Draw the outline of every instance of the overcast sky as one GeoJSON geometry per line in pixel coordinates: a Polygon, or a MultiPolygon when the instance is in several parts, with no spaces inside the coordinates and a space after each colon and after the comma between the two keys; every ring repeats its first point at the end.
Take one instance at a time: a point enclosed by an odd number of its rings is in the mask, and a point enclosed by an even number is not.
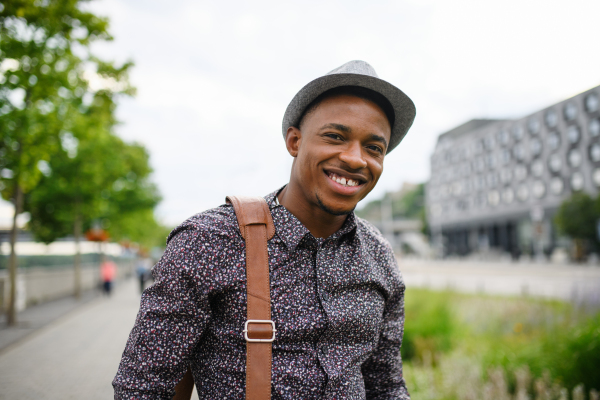
{"type": "Polygon", "coordinates": [[[227,194],[264,195],[287,183],[291,162],[281,134],[281,120],[288,103],[305,83],[352,59],[362,59],[374,66],[380,77],[398,86],[413,99],[417,108],[417,120],[401,145],[386,157],[384,174],[368,200],[400,187],[403,181],[422,182],[429,177],[429,158],[439,134],[474,117],[503,118],[520,117],[600,84],[600,53],[598,49],[598,21],[600,2],[593,0],[547,1],[420,0],[398,1],[217,1],[95,0],[89,6],[97,13],[109,17],[114,41],[93,48],[101,57],[121,61],[131,58],[136,64],[131,78],[139,93],[135,98],[121,101],[117,116],[123,123],[117,131],[125,140],[142,142],[149,149],[154,177],[164,197],[157,214],[164,222],[173,225],[196,213],[221,204],[227,194]]]}

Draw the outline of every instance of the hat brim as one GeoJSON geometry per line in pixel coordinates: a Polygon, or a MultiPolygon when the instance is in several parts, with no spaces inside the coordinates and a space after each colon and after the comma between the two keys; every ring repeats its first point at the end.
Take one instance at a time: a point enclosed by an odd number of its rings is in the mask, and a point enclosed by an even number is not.
{"type": "Polygon", "coordinates": [[[296,95],[289,104],[284,115],[282,126],[283,138],[285,139],[289,126],[298,126],[303,113],[313,100],[323,93],[331,89],[342,86],[357,86],[367,88],[379,93],[385,97],[390,103],[394,111],[394,116],[395,120],[391,130],[390,142],[388,146],[387,153],[394,149],[402,140],[412,125],[416,114],[416,109],[414,104],[410,98],[399,89],[393,85],[381,79],[361,74],[341,73],[322,76],[312,81],[303,87],[296,95]]]}

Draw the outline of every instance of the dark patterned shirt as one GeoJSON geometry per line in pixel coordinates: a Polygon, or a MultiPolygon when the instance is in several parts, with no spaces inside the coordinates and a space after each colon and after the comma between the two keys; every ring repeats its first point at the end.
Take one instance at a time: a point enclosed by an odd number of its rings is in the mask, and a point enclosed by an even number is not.
{"type": "MultiPolygon", "coordinates": [[[[377,229],[352,213],[347,218],[341,229],[327,239],[315,238],[300,221],[276,201],[275,192],[267,196],[277,234],[268,242],[272,311],[272,320],[276,323],[277,335],[273,345],[272,370],[272,399],[409,399],[403,376],[400,352],[404,320],[404,286],[392,249],[377,229]]],[[[246,350],[243,330],[246,314],[245,246],[232,206],[225,205],[191,217],[170,234],[165,254],[152,270],[156,282],[143,293],[139,312],[113,383],[116,399],[171,399],[176,385],[190,364],[200,399],[244,399],[246,350]]]]}

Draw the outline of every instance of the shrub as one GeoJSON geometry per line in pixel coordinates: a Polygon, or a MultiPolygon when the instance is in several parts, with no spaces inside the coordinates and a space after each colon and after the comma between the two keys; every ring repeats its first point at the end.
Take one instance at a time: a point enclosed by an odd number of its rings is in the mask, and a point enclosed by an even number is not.
{"type": "Polygon", "coordinates": [[[447,292],[435,292],[419,289],[412,289],[406,291],[405,316],[405,328],[402,349],[402,358],[408,360],[416,358],[422,361],[424,357],[432,356],[451,349],[456,331],[455,323],[456,319],[451,312],[449,299],[452,295],[447,292]]]}

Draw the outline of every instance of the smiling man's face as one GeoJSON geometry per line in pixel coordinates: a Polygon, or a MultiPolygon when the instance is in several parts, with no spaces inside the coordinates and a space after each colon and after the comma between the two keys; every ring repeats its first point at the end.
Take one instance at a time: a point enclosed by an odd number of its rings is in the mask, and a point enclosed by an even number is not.
{"type": "Polygon", "coordinates": [[[391,128],[385,113],[374,102],[350,95],[338,95],[324,99],[314,110],[304,116],[300,129],[293,127],[288,128],[286,144],[290,153],[294,158],[290,184],[297,185],[303,198],[295,201],[306,202],[305,207],[317,206],[330,214],[343,215],[352,212],[358,202],[366,196],[375,186],[383,170],[383,162],[391,134],[391,128]]]}

